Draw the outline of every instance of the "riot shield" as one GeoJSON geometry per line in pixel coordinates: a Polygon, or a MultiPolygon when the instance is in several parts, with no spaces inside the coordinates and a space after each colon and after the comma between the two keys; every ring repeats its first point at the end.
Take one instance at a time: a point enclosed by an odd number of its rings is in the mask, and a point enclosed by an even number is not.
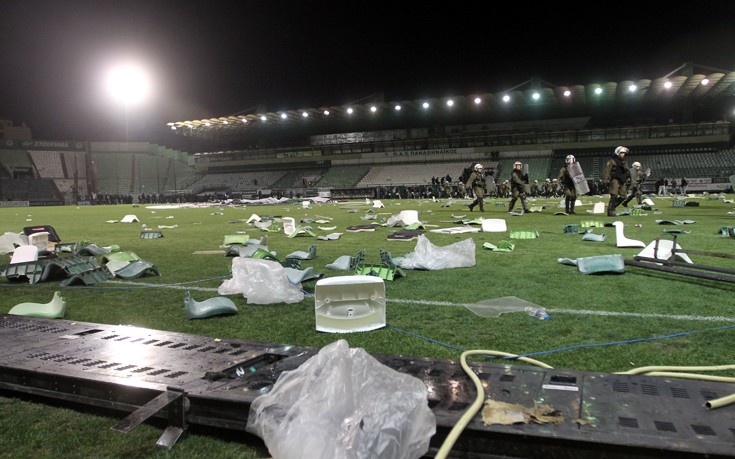
{"type": "Polygon", "coordinates": [[[573,181],[576,191],[578,195],[583,195],[589,193],[590,190],[587,182],[579,162],[575,162],[567,166],[567,169],[573,181]]]}

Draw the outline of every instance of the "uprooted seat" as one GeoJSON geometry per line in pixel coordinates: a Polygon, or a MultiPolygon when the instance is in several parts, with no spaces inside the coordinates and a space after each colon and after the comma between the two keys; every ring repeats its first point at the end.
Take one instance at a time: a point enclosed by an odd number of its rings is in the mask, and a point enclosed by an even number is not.
{"type": "Polygon", "coordinates": [[[65,300],[61,297],[60,292],[56,291],[51,301],[47,303],[33,303],[31,302],[21,303],[13,307],[8,313],[12,315],[17,315],[38,318],[44,318],[48,319],[63,318],[65,313],[65,300]]]}
{"type": "Polygon", "coordinates": [[[189,319],[196,319],[205,318],[217,315],[237,314],[238,310],[237,307],[233,301],[225,297],[215,297],[199,302],[195,301],[192,297],[189,291],[186,291],[184,298],[184,305],[189,319]]]}

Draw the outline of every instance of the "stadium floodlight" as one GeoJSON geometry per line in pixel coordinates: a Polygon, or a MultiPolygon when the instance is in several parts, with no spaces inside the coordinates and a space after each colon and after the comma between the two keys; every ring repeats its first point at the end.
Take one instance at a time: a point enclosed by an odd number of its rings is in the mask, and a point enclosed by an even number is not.
{"type": "Polygon", "coordinates": [[[636,92],[638,88],[637,87],[635,84],[630,84],[628,88],[628,90],[631,94],[632,93],[636,92]]]}
{"type": "Polygon", "coordinates": [[[475,97],[474,99],[474,103],[478,105],[482,102],[482,99],[479,97],[475,97]]]}
{"type": "Polygon", "coordinates": [[[140,65],[132,63],[123,63],[112,67],[108,72],[106,78],[106,86],[109,93],[112,97],[122,103],[127,107],[139,104],[147,98],[150,92],[151,86],[150,78],[140,65]]]}
{"type": "Polygon", "coordinates": [[[396,104],[394,108],[395,110],[396,111],[400,111],[402,109],[401,105],[397,104],[397,106],[396,104]]]}
{"type": "Polygon", "coordinates": [[[538,92],[534,92],[532,95],[532,99],[536,101],[540,99],[540,94],[538,92]]]}
{"type": "Polygon", "coordinates": [[[428,109],[430,106],[431,105],[427,102],[423,102],[422,106],[424,109],[428,109]]]}
{"type": "Polygon", "coordinates": [[[350,114],[352,114],[354,110],[353,111],[353,107],[352,109],[351,107],[347,109],[347,113],[350,114]]]}
{"type": "Polygon", "coordinates": [[[506,94],[506,95],[503,96],[502,101],[506,103],[510,102],[510,96],[506,94]]]}
{"type": "Polygon", "coordinates": [[[595,88],[594,92],[596,93],[594,94],[600,95],[603,91],[601,87],[596,87],[598,88],[595,88]]]}
{"type": "Polygon", "coordinates": [[[267,119],[267,117],[265,115],[261,115],[260,119],[263,121],[266,121],[267,119]]]}
{"type": "Polygon", "coordinates": [[[709,80],[708,78],[704,78],[701,82],[701,85],[705,86],[709,84],[709,80]]]}
{"type": "Polygon", "coordinates": [[[330,114],[329,110],[324,110],[323,113],[325,116],[329,116],[330,114]]]}
{"type": "Polygon", "coordinates": [[[450,100],[447,100],[446,104],[448,107],[452,107],[454,105],[454,101],[452,99],[448,99],[450,100]]]}
{"type": "Polygon", "coordinates": [[[286,118],[287,120],[287,114],[285,113],[281,113],[280,118],[285,120],[286,118]]]}
{"type": "Polygon", "coordinates": [[[570,97],[571,95],[571,91],[569,90],[565,90],[563,94],[566,97],[570,97]]]}
{"type": "Polygon", "coordinates": [[[377,111],[377,107],[373,105],[373,106],[370,107],[370,111],[374,113],[377,111]]]}
{"type": "Polygon", "coordinates": [[[304,118],[308,118],[309,116],[308,112],[304,111],[303,113],[302,111],[302,117],[304,118]]]}
{"type": "Polygon", "coordinates": [[[664,88],[666,89],[670,89],[672,86],[672,82],[667,80],[664,84],[664,88]]]}

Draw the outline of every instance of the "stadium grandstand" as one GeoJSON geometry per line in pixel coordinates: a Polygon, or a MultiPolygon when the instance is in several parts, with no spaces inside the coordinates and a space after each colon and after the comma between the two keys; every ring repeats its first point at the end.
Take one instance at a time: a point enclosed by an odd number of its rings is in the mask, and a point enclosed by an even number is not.
{"type": "Polygon", "coordinates": [[[592,185],[599,183],[606,160],[616,145],[625,145],[632,149],[627,161],[639,161],[652,172],[643,190],[650,192],[656,180],[687,178],[689,192],[730,191],[735,162],[731,121],[735,104],[735,72],[686,63],[664,76],[650,79],[559,87],[536,77],[497,93],[407,101],[385,101],[379,93],[353,104],[273,112],[261,108],[252,113],[199,120],[169,122],[171,130],[192,146],[185,152],[146,142],[101,142],[49,141],[13,138],[18,131],[5,121],[0,150],[0,202],[39,205],[83,203],[170,202],[228,198],[293,197],[325,195],[335,198],[436,197],[445,196],[441,182],[450,182],[449,196],[456,196],[458,181],[470,164],[482,163],[498,184],[508,176],[515,160],[525,163],[531,180],[555,179],[564,157],[574,153],[592,185]]]}

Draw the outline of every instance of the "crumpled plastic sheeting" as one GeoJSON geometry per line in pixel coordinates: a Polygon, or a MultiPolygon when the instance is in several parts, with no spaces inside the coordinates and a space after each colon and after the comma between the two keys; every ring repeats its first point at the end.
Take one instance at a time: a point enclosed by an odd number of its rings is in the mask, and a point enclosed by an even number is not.
{"type": "Polygon", "coordinates": [[[283,267],[280,263],[271,260],[235,257],[232,262],[232,278],[226,280],[219,286],[218,291],[220,295],[243,294],[249,304],[296,303],[304,300],[304,293],[299,287],[291,284],[283,267]]]}
{"type": "Polygon", "coordinates": [[[270,393],[257,397],[251,405],[246,430],[262,438],[272,456],[281,459],[359,459],[420,458],[428,452],[430,441],[436,430],[436,420],[428,405],[426,387],[422,381],[412,376],[394,370],[382,364],[361,348],[350,349],[346,340],[339,340],[326,346],[295,370],[282,372],[270,393]]]}
{"type": "Polygon", "coordinates": [[[417,269],[436,270],[476,266],[475,256],[475,244],[473,239],[469,238],[443,247],[439,247],[431,243],[425,235],[420,235],[418,238],[415,251],[402,257],[394,258],[394,262],[400,267],[406,269],[417,269]]]}

